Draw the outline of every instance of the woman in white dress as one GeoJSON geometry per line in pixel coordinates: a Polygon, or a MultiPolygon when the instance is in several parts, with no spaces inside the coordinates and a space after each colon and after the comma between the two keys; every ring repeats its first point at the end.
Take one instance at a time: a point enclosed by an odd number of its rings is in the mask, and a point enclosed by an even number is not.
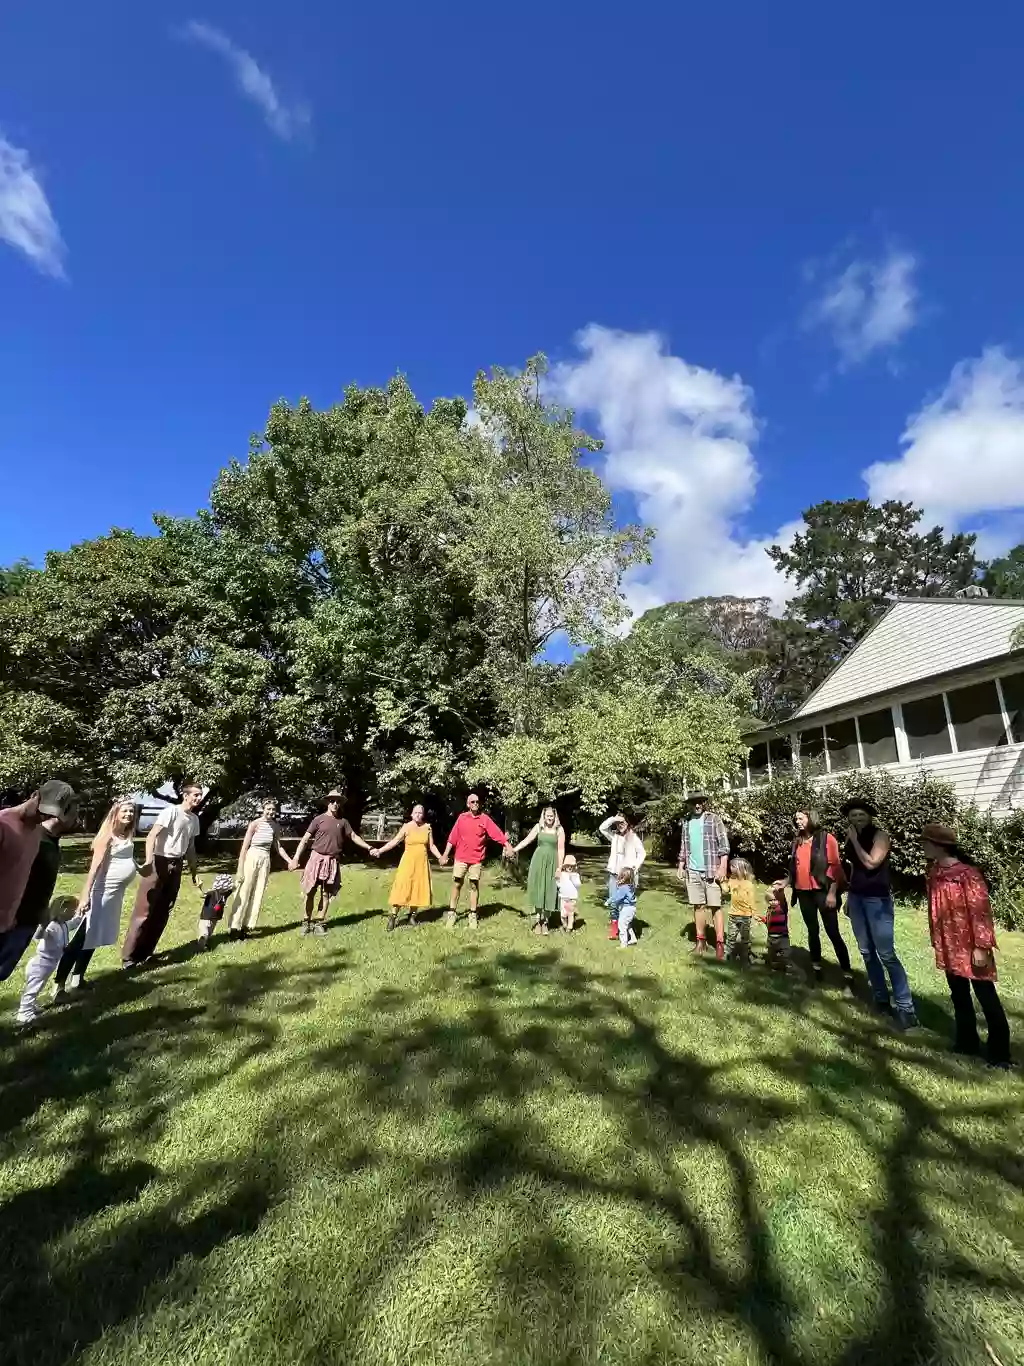
{"type": "Polygon", "coordinates": [[[134,854],[136,815],[134,803],[120,799],[112,807],[92,843],[92,860],[79,901],[79,912],[86,917],[72,938],[56,970],[53,993],[56,1000],[64,995],[66,982],[76,989],[82,988],[86,971],[95,949],[115,944],[119,936],[123,903],[126,890],[138,873],[146,873],[146,869],[136,864],[134,854]]]}
{"type": "Polygon", "coordinates": [[[298,865],[285,854],[280,845],[280,831],[277,823],[278,805],[274,799],[267,799],[263,804],[262,813],[248,825],[240,852],[237,873],[237,884],[229,927],[230,938],[244,938],[256,928],[271,866],[271,854],[276,851],[288,869],[294,870],[298,865]]]}

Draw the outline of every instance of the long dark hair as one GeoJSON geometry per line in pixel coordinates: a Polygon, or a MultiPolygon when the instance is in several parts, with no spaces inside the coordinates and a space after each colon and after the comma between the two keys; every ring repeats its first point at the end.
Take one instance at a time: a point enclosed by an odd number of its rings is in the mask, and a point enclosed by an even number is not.
{"type": "Polygon", "coordinates": [[[807,818],[807,825],[804,830],[797,829],[796,833],[798,838],[801,835],[813,836],[818,833],[821,827],[819,814],[816,810],[804,808],[798,808],[796,814],[803,812],[807,818]]]}

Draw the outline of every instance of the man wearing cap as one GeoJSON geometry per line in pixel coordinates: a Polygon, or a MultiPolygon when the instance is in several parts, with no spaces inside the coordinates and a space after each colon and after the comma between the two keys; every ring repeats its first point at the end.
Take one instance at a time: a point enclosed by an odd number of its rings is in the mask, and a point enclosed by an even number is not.
{"type": "Polygon", "coordinates": [[[338,790],[332,790],[327,797],[327,811],[314,817],[298,845],[292,861],[293,868],[298,865],[307,846],[312,842],[312,850],[301,877],[301,887],[305,894],[304,917],[300,930],[301,935],[325,935],[329,907],[340,886],[340,863],[346,839],[370,853],[370,847],[341,815],[344,797],[338,790]],[[313,911],[318,891],[320,895],[320,913],[314,922],[313,911]]]}
{"type": "Polygon", "coordinates": [[[51,817],[62,823],[68,822],[76,811],[77,797],[70,785],[56,779],[45,783],[25,802],[0,812],[0,934],[5,934],[14,927],[17,915],[41,842],[44,822],[51,817]]]}
{"type": "Polygon", "coordinates": [[[716,938],[716,957],[723,960],[725,951],[724,918],[722,908],[722,885],[727,878],[730,847],[727,830],[721,816],[709,810],[709,796],[699,792],[690,795],[683,821],[678,873],[680,880],[685,882],[688,902],[694,911],[696,938],[694,953],[703,954],[706,950],[706,911],[712,909],[716,938]]]}
{"type": "Polygon", "coordinates": [[[47,921],[45,913],[52,898],[60,868],[60,837],[74,828],[78,821],[78,804],[74,804],[64,817],[46,816],[40,824],[40,842],[12,927],[4,933],[0,933],[0,982],[7,980],[12,974],[32,940],[39,926],[47,921]]]}
{"type": "Polygon", "coordinates": [[[907,974],[894,948],[894,912],[889,865],[891,849],[890,835],[877,825],[878,810],[867,798],[855,797],[845,803],[841,811],[848,823],[843,860],[849,868],[847,910],[873,992],[877,1009],[891,1013],[898,1029],[905,1030],[918,1024],[907,974]]]}

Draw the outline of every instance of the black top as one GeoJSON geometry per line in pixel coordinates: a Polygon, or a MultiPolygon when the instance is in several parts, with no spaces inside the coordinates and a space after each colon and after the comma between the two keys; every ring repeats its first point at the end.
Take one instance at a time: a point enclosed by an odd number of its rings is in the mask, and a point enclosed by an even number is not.
{"type": "Polygon", "coordinates": [[[60,865],[59,839],[43,828],[37,854],[32,864],[21,902],[16,913],[15,925],[21,927],[35,926],[42,922],[43,912],[49,904],[55,887],[60,865]]]}
{"type": "MultiPolygon", "coordinates": [[[[891,893],[891,884],[889,862],[889,853],[877,868],[873,869],[866,868],[848,840],[844,852],[844,860],[850,868],[849,890],[852,895],[867,897],[888,897],[891,893]]],[[[868,824],[858,835],[858,843],[865,852],[870,852],[879,832],[876,826],[868,824]]]]}

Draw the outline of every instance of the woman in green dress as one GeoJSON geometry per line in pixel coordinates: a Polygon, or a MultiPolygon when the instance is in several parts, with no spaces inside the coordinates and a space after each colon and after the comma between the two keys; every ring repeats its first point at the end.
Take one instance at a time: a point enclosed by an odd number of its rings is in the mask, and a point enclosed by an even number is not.
{"type": "Polygon", "coordinates": [[[565,835],[554,806],[546,806],[541,813],[539,821],[511,852],[517,854],[536,840],[536,845],[529,867],[527,883],[527,895],[535,916],[533,931],[544,935],[549,934],[549,919],[557,904],[557,884],[565,852],[565,835]]]}

